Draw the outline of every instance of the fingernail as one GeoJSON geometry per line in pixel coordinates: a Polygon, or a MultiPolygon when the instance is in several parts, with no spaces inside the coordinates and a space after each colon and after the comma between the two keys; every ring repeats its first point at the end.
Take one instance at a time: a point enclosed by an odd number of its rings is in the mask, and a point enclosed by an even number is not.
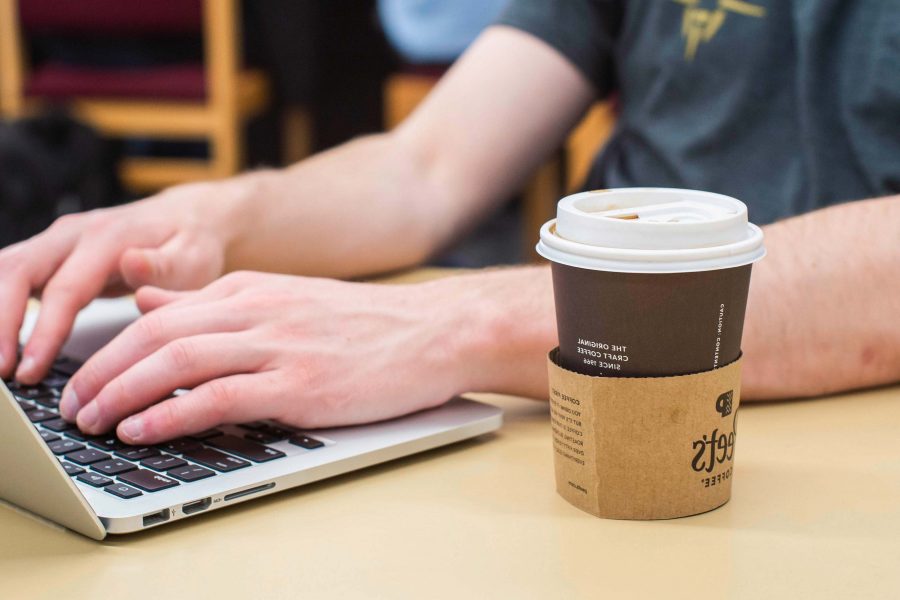
{"type": "Polygon", "coordinates": [[[142,435],[144,426],[142,417],[131,417],[123,422],[121,425],[123,433],[132,441],[138,441],[142,435]]]}
{"type": "Polygon", "coordinates": [[[77,395],[73,389],[70,386],[65,388],[59,407],[60,412],[64,419],[68,421],[74,421],[78,412],[79,402],[77,395]]]}
{"type": "Polygon", "coordinates": [[[33,357],[29,356],[24,356],[16,372],[16,378],[20,378],[23,376],[27,376],[29,372],[33,370],[35,366],[36,362],[33,357]]]}
{"type": "Polygon", "coordinates": [[[96,402],[90,402],[78,412],[78,418],[77,420],[79,428],[83,431],[92,432],[99,419],[99,411],[96,402]]]}

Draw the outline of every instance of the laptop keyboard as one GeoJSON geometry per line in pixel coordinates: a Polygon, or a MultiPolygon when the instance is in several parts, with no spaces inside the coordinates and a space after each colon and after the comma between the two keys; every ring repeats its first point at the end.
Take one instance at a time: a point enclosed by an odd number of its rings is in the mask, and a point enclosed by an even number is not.
{"type": "Polygon", "coordinates": [[[76,361],[63,357],[56,360],[50,373],[39,385],[27,386],[11,381],[6,383],[19,405],[33,424],[50,450],[60,461],[67,474],[81,484],[99,489],[124,500],[199,481],[255,465],[285,458],[285,453],[268,445],[285,441],[306,451],[324,447],[324,442],[291,427],[262,421],[238,425],[227,430],[216,428],[153,446],[129,446],[117,438],[114,433],[97,436],[85,434],[59,416],[58,409],[61,390],[81,364],[76,361]]]}

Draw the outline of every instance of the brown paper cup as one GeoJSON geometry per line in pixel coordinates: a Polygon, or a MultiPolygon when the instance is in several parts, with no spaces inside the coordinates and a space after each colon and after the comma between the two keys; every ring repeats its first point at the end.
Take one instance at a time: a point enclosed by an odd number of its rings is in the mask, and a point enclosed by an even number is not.
{"type": "Polygon", "coordinates": [[[556,219],[542,226],[537,251],[551,262],[560,346],[549,356],[550,395],[557,490],[568,502],[596,516],[626,519],[664,519],[691,515],[714,509],[730,499],[736,437],[735,418],[740,396],[740,348],[752,264],[765,256],[762,231],[748,221],[746,206],[736,199],[700,191],[654,188],[634,188],[574,194],[559,201],[556,219]]]}
{"type": "Polygon", "coordinates": [[[618,519],[665,519],[693,515],[717,508],[730,500],[736,438],[736,418],[740,397],[740,359],[719,369],[684,376],[629,378],[587,376],[559,367],[555,350],[549,356],[551,418],[557,491],[569,503],[595,516],[618,519]]]}
{"type": "Polygon", "coordinates": [[[552,263],[552,272],[559,338],[559,363],[565,368],[584,374],[617,377],[679,375],[705,371],[733,362],[739,356],[751,270],[750,264],[734,268],[682,273],[628,273],[599,271],[552,263]]]}

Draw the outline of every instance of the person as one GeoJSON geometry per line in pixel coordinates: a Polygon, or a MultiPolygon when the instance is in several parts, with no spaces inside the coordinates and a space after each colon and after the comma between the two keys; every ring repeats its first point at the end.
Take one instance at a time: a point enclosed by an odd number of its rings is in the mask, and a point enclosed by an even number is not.
{"type": "Polygon", "coordinates": [[[143,316],[88,361],[64,389],[61,412],[90,434],[112,429],[129,443],[151,443],[227,422],[272,418],[303,427],[343,425],[385,418],[436,405],[457,392],[484,390],[546,398],[546,353],[557,341],[548,267],[504,268],[417,284],[386,286],[337,280],[413,267],[476,223],[550,154],[595,99],[616,92],[622,107],[616,134],[589,177],[590,186],[662,185],[712,190],[745,199],[756,222],[765,222],[769,256],[755,267],[745,331],[744,398],[765,399],[812,396],[900,380],[900,196],[900,119],[900,47],[893,41],[900,10],[881,2],[718,0],[713,6],[687,0],[568,0],[564,2],[517,1],[469,49],[412,116],[393,132],[364,137],[282,170],[264,170],[221,181],[178,186],[131,205],[63,217],[42,234],[0,252],[0,369],[26,383],[39,382],[69,332],[76,312],[98,295],[134,290],[143,316]],[[30,294],[43,298],[39,319],[16,366],[16,335],[30,294]],[[186,395],[162,400],[177,388],[191,388],[186,395]]]}

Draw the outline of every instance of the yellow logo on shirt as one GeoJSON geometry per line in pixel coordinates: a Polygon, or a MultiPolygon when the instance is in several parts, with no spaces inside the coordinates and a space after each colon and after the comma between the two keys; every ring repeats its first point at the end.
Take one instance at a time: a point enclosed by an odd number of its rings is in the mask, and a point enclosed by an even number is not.
{"type": "Polygon", "coordinates": [[[693,59],[701,42],[707,42],[712,40],[723,24],[729,12],[751,17],[761,18],[766,15],[766,8],[744,0],[716,0],[716,8],[702,8],[701,4],[702,0],[672,0],[677,3],[685,6],[682,21],[682,36],[685,40],[685,59],[689,61],[693,59]]]}

